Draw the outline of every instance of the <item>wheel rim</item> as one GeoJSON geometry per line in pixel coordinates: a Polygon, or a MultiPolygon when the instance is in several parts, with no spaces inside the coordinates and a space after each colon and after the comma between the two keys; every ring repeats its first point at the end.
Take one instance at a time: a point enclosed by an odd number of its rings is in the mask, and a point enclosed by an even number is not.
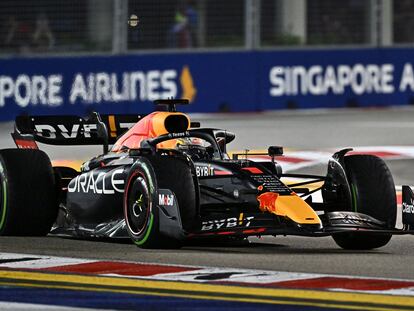
{"type": "Polygon", "coordinates": [[[140,235],[145,229],[147,225],[150,212],[150,206],[151,202],[149,196],[147,183],[143,177],[139,176],[133,183],[130,191],[128,196],[127,205],[127,221],[130,231],[135,235],[140,235]]]}

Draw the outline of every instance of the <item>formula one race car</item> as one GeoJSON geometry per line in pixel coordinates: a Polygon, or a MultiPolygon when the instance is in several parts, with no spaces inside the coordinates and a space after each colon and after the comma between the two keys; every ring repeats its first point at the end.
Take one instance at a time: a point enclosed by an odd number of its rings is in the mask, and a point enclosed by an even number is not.
{"type": "Polygon", "coordinates": [[[347,154],[352,149],[345,149],[335,153],[329,162],[326,176],[295,174],[285,174],[275,159],[283,154],[283,147],[273,146],[268,148],[268,162],[257,162],[250,160],[251,154],[233,154],[231,159],[226,152],[226,145],[235,138],[234,134],[225,130],[210,128],[201,128],[199,123],[191,122],[187,115],[176,111],[176,104],[187,104],[187,100],[159,100],[155,104],[166,105],[169,111],[157,111],[147,115],[100,115],[95,113],[88,119],[71,116],[17,116],[13,136],[18,149],[0,150],[0,235],[42,235],[51,234],[77,237],[120,238],[129,236],[138,247],[148,248],[179,247],[185,240],[228,238],[242,239],[251,236],[276,235],[323,236],[331,235],[339,246],[346,249],[372,249],[386,245],[393,234],[413,233],[409,227],[414,223],[411,190],[404,187],[404,229],[395,229],[397,209],[394,183],[389,170],[381,158],[369,155],[347,154]],[[69,167],[52,167],[48,155],[39,150],[36,142],[55,145],[83,145],[102,144],[105,153],[84,163],[79,172],[69,167]],[[323,202],[313,202],[312,194],[321,190],[323,202]],[[281,181],[286,178],[304,179],[288,185],[281,181]],[[320,184],[315,188],[309,188],[313,184],[320,184]]]}

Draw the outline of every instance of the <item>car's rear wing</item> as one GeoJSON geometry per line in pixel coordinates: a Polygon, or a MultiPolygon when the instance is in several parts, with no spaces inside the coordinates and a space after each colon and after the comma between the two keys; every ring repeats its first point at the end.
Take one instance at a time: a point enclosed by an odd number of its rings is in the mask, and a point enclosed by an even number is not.
{"type": "Polygon", "coordinates": [[[18,148],[37,148],[36,142],[53,145],[103,145],[114,144],[117,138],[129,129],[145,115],[100,115],[97,113],[93,113],[89,118],[84,118],[72,115],[60,116],[18,116],[15,120],[15,128],[12,136],[18,148]]]}
{"type": "MultiPolygon", "coordinates": [[[[25,148],[38,149],[36,142],[53,145],[104,145],[104,152],[107,152],[108,146],[114,144],[119,136],[124,133],[136,123],[145,116],[145,114],[135,115],[101,115],[94,111],[89,118],[84,118],[72,115],[60,116],[18,116],[15,120],[15,126],[14,133],[11,134],[18,148],[25,148]]],[[[154,101],[155,105],[167,106],[170,112],[176,112],[176,105],[189,105],[188,99],[163,99],[154,101]]],[[[201,125],[197,122],[192,122],[191,127],[198,127],[201,125]]]]}

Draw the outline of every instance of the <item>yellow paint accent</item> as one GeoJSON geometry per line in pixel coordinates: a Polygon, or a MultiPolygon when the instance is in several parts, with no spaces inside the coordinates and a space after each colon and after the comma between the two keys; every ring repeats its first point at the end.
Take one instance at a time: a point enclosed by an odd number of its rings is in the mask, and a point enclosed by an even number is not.
{"type": "Polygon", "coordinates": [[[163,112],[159,112],[153,116],[151,121],[150,136],[152,137],[156,137],[162,135],[169,133],[168,132],[165,127],[165,120],[167,116],[168,116],[175,113],[163,112]]]}
{"type": "Polygon", "coordinates": [[[187,119],[188,123],[187,130],[189,129],[191,123],[190,119],[186,114],[178,112],[159,112],[153,116],[152,121],[152,132],[153,136],[151,137],[156,137],[168,133],[167,129],[165,127],[165,122],[167,118],[168,117],[172,115],[183,116],[187,119]]]}
{"type": "Polygon", "coordinates": [[[182,98],[187,99],[188,99],[190,103],[194,100],[197,92],[197,89],[195,88],[192,76],[188,66],[184,66],[181,73],[180,80],[181,85],[182,89],[182,98]]]}
{"type": "Polygon", "coordinates": [[[242,213],[240,213],[239,220],[239,225],[242,225],[243,219],[244,214],[242,213]]]}
{"type": "Polygon", "coordinates": [[[61,274],[0,270],[0,285],[56,288],[87,291],[122,293],[162,296],[167,296],[189,298],[260,303],[298,305],[303,306],[313,306],[362,310],[389,310],[406,307],[410,309],[414,304],[414,297],[387,295],[378,295],[359,293],[350,293],[308,290],[275,289],[252,287],[233,286],[163,281],[155,281],[110,277],[105,277],[61,274]],[[156,293],[159,289],[180,291],[183,293],[156,293]],[[50,282],[52,284],[32,284],[37,281],[50,282]],[[373,304],[380,304],[385,306],[368,306],[364,303],[373,304]],[[226,297],[221,294],[237,295],[237,297],[226,297]],[[22,281],[20,283],[14,283],[9,279],[22,281]],[[99,288],[99,286],[109,286],[112,288],[99,288]],[[285,299],[299,299],[299,301],[290,301],[285,299]],[[280,300],[276,301],[269,298],[269,296],[280,300]],[[349,306],[345,303],[355,303],[349,306]],[[251,295],[244,299],[244,295],[251,295]],[[78,286],[85,285],[92,287],[78,286]],[[131,287],[126,289],[121,287],[131,287]],[[302,302],[300,299],[307,300],[302,302]]]}
{"type": "MultiPolygon", "coordinates": [[[[282,182],[289,187],[290,187],[291,184],[294,184],[300,182],[309,181],[309,179],[293,178],[281,178],[282,182]]],[[[307,188],[311,191],[317,188],[319,188],[323,186],[324,182],[322,181],[309,184],[300,187],[304,187],[307,188]]]]}
{"type": "Polygon", "coordinates": [[[81,166],[86,160],[67,160],[63,159],[61,160],[52,160],[52,165],[53,167],[60,166],[70,167],[78,171],[79,171],[81,166]]]}
{"type": "MultiPolygon", "coordinates": [[[[173,115],[178,115],[183,116],[187,119],[188,123],[187,130],[190,128],[190,124],[191,124],[190,118],[186,114],[178,112],[159,112],[153,116],[152,121],[152,133],[151,137],[156,137],[168,133],[167,129],[165,127],[165,121],[168,116],[173,115]]],[[[177,143],[175,138],[161,143],[157,145],[157,148],[167,149],[171,149],[175,147],[177,143]]]]}
{"type": "Polygon", "coordinates": [[[115,123],[115,117],[112,115],[111,114],[108,118],[108,120],[110,128],[110,136],[113,137],[117,137],[117,131],[115,123]]]}
{"type": "Polygon", "coordinates": [[[284,196],[279,195],[276,201],[276,211],[274,212],[276,215],[288,217],[290,219],[299,224],[321,224],[321,220],[311,206],[309,205],[302,199],[293,193],[292,195],[284,196]]]}

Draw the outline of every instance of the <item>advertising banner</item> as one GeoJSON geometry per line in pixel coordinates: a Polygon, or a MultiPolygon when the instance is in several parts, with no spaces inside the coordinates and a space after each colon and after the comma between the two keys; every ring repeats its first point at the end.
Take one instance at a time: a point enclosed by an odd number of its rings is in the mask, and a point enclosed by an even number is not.
{"type": "Polygon", "coordinates": [[[188,98],[192,104],[182,110],[201,112],[215,112],[221,110],[244,111],[254,111],[259,109],[257,101],[257,84],[252,76],[257,70],[248,53],[194,53],[196,54],[80,57],[26,58],[0,59],[0,120],[9,120],[22,113],[37,114],[71,114],[84,115],[93,110],[103,113],[146,113],[154,110],[152,102],[157,99],[176,98],[188,98]]]}
{"type": "Polygon", "coordinates": [[[374,106],[382,106],[414,104],[414,76],[413,72],[414,49],[393,49],[365,49],[296,51],[266,52],[260,53],[260,64],[262,81],[260,88],[260,109],[298,108],[374,106]]]}
{"type": "Polygon", "coordinates": [[[21,113],[36,114],[67,114],[86,115],[91,111],[106,113],[145,113],[153,110],[152,101],[157,99],[174,98],[188,98],[192,104],[183,111],[202,112],[242,112],[294,108],[340,107],[405,105],[414,104],[414,49],[373,48],[369,49],[262,51],[246,52],[217,52],[131,55],[117,56],[8,58],[0,60],[0,120],[10,120],[21,113]]]}

